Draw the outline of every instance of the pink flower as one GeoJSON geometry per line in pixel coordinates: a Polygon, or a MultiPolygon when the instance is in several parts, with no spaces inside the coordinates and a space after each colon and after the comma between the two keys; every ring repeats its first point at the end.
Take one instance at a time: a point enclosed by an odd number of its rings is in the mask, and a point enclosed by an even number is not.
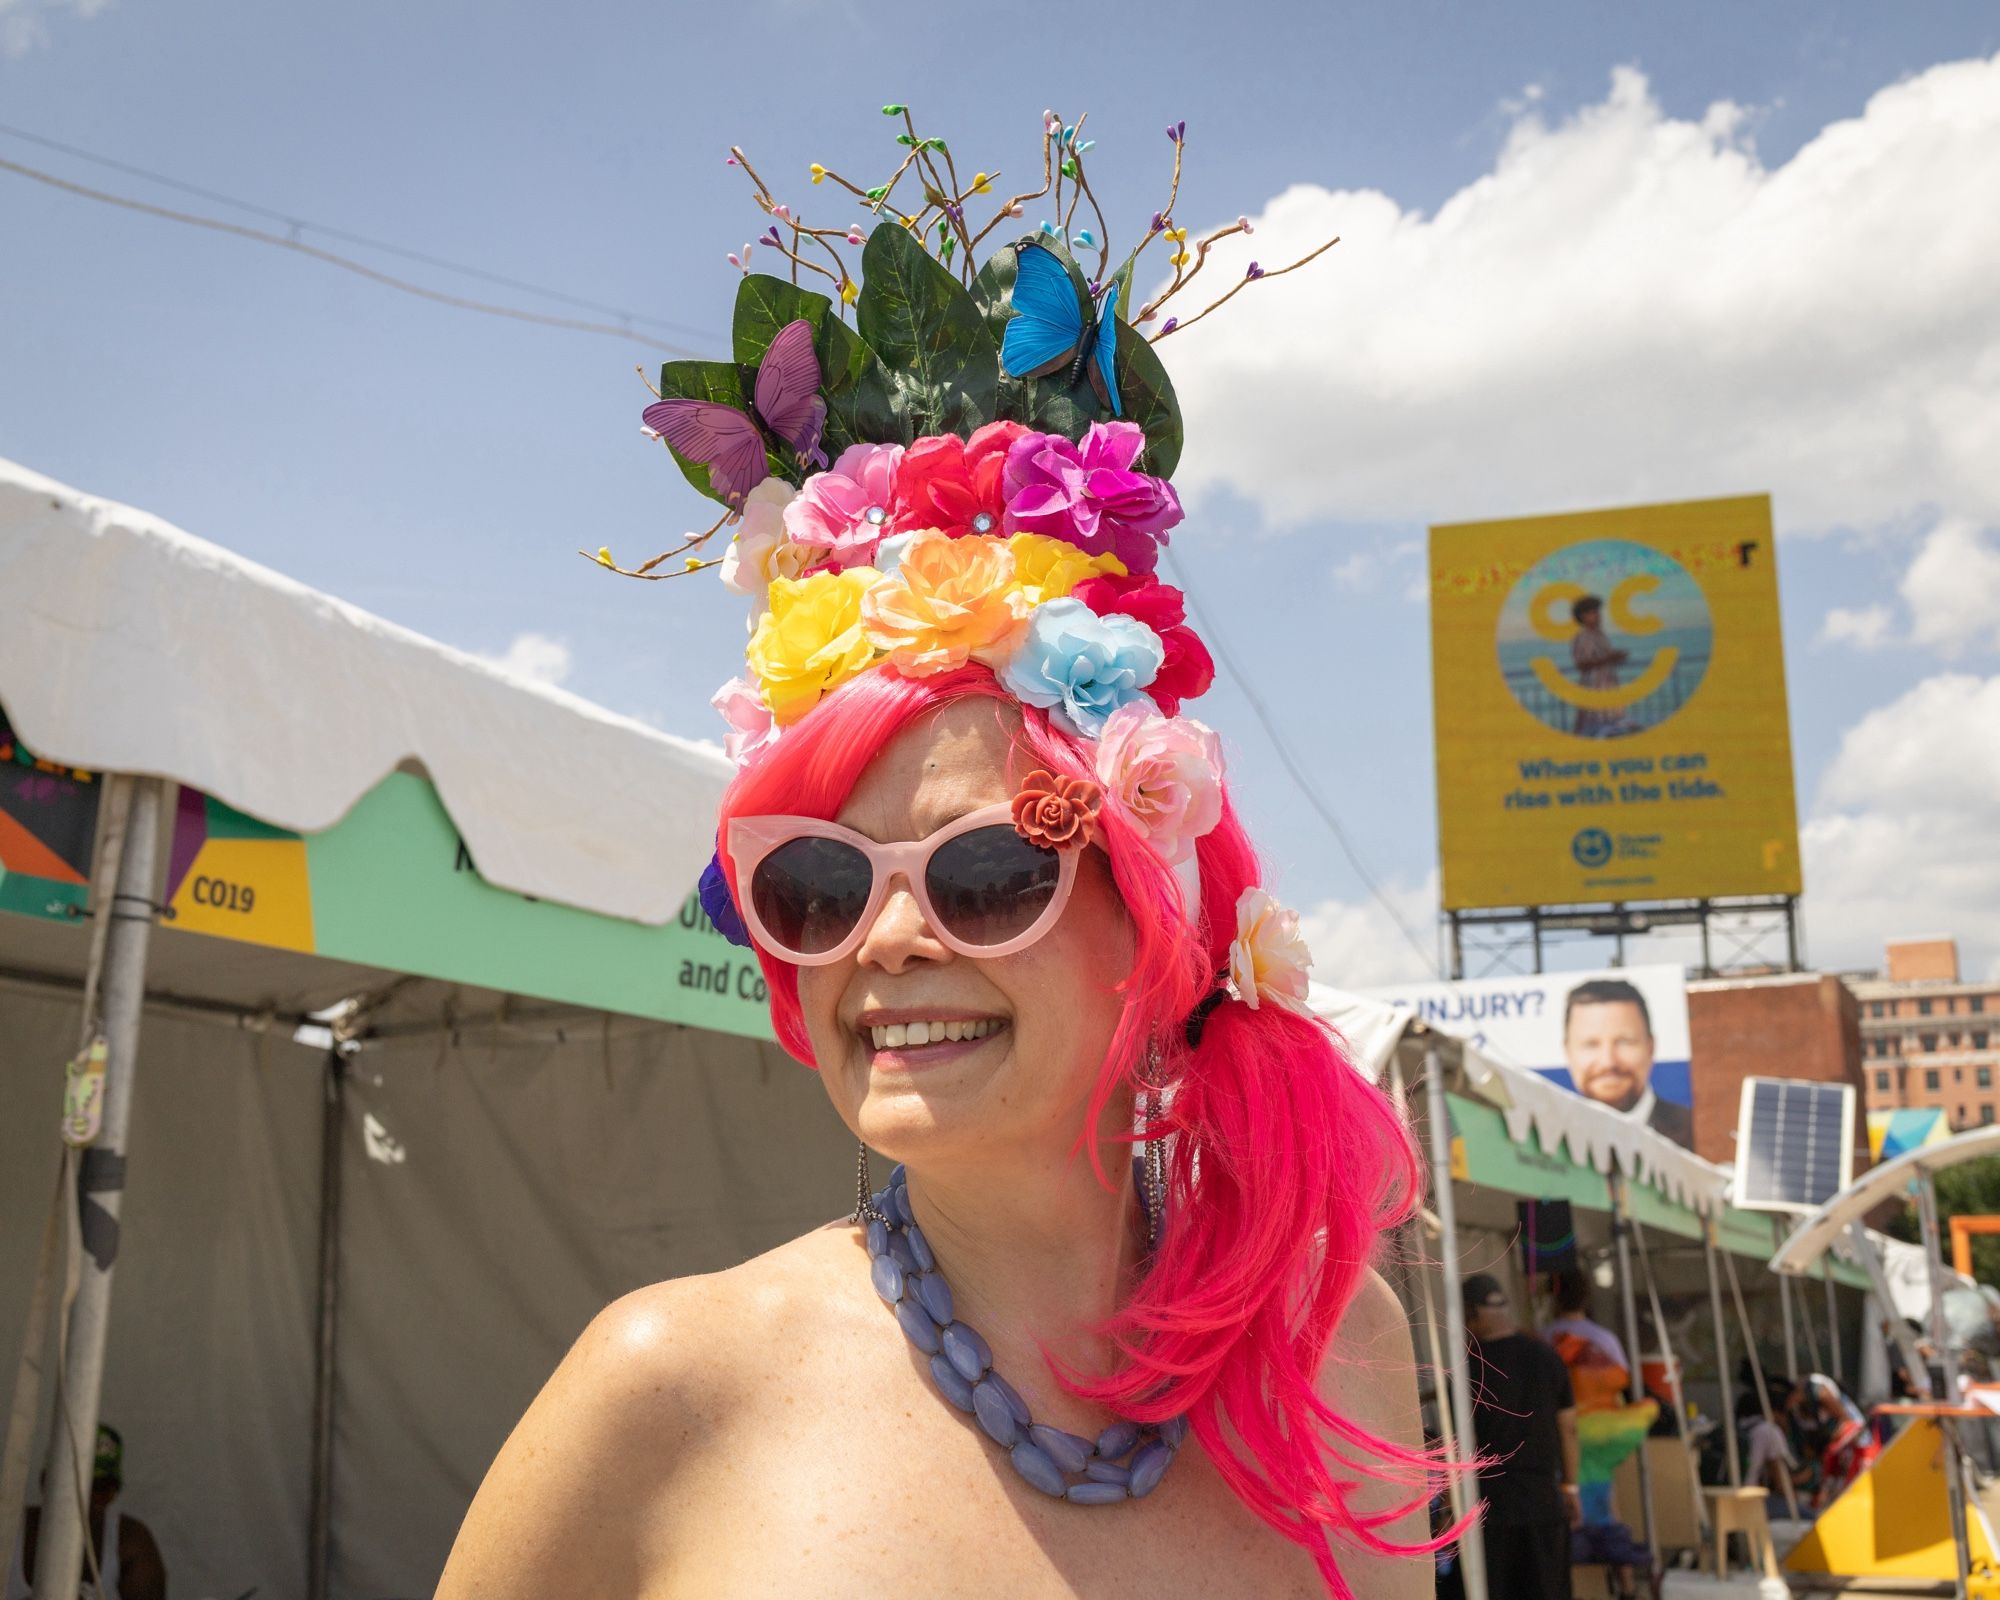
{"type": "Polygon", "coordinates": [[[723,684],[711,698],[711,704],[730,726],[731,731],[725,735],[724,747],[727,757],[739,766],[745,764],[775,739],[777,732],[769,708],[756,684],[739,675],[723,684]]]}
{"type": "Polygon", "coordinates": [[[869,563],[879,539],[886,533],[894,497],[895,478],[904,452],[901,445],[857,443],[844,450],[829,470],[811,476],[784,512],[785,529],[795,543],[827,551],[826,566],[840,569],[869,563]]]}
{"type": "Polygon", "coordinates": [[[1027,531],[1062,539],[1091,555],[1114,554],[1134,573],[1152,572],[1167,531],[1182,519],[1182,507],[1172,487],[1161,479],[1131,470],[1146,440],[1139,426],[1128,421],[1094,422],[1080,445],[1055,434],[1026,434],[1009,448],[1003,480],[1007,503],[1005,532],[1027,531]]]}
{"type": "Polygon", "coordinates": [[[1217,734],[1194,719],[1161,716],[1143,701],[1134,700],[1114,711],[1104,724],[1095,755],[1096,772],[1111,808],[1171,866],[1192,857],[1196,840],[1213,829],[1221,819],[1223,755],[1217,734]]]}

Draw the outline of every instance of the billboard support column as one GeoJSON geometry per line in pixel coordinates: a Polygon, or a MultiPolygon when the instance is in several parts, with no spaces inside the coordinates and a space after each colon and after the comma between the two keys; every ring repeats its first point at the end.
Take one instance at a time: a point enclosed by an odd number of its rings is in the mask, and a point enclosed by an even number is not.
{"type": "MultiPolygon", "coordinates": [[[[1614,1233],[1618,1262],[1619,1284],[1626,1344],[1630,1365],[1630,1397],[1636,1405],[1648,1398],[1645,1384],[1630,1242],[1634,1225],[1630,1213],[1627,1183],[1622,1168],[1615,1165],[1610,1175],[1614,1233]]],[[[1642,1446],[1637,1455],[1643,1516],[1643,1529],[1650,1560],[1649,1577],[1660,1569],[1660,1552],[1656,1523],[1651,1465],[1648,1453],[1642,1446]]]]}
{"type": "MultiPolygon", "coordinates": [[[[1451,1137],[1442,1060],[1435,1042],[1425,1049],[1426,1112],[1433,1173],[1433,1200],[1440,1222],[1440,1261],[1445,1308],[1450,1405],[1456,1421],[1456,1459],[1465,1464],[1464,1476],[1468,1498],[1477,1494],[1477,1474],[1470,1464],[1477,1455],[1477,1435],[1473,1420],[1468,1351],[1451,1172],[1451,1137]]],[[[1467,1527],[1459,1542],[1466,1600],[1489,1600],[1481,1525],[1475,1522],[1467,1527]]]]}

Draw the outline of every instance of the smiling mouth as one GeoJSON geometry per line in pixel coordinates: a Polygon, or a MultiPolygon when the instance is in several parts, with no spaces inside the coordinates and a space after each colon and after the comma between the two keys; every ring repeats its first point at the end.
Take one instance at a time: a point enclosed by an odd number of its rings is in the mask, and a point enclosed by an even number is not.
{"type": "Polygon", "coordinates": [[[1008,1027],[1004,1018],[974,1018],[922,1019],[859,1026],[858,1034],[877,1064],[888,1065],[934,1063],[966,1053],[1008,1027]]]}

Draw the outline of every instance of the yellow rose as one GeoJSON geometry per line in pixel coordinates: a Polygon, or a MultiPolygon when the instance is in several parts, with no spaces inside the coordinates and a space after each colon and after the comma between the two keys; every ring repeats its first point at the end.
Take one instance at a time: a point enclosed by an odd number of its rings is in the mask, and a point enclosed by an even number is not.
{"type": "Polygon", "coordinates": [[[896,571],[867,592],[860,605],[864,635],[873,646],[888,653],[897,670],[909,676],[924,676],[956,668],[975,656],[985,660],[1005,652],[1024,624],[1030,605],[1014,585],[1014,558],[1005,541],[979,535],[955,538],[933,529],[915,534],[896,571]]]}
{"type": "Polygon", "coordinates": [[[774,578],[769,587],[770,608],[758,621],[746,656],[775,722],[781,726],[797,721],[833,688],[874,664],[878,653],[861,632],[861,602],[868,589],[882,578],[873,568],[858,567],[836,572],[817,572],[800,579],[774,578]]]}
{"type": "Polygon", "coordinates": [[[1013,556],[1016,586],[1031,608],[1047,601],[1067,597],[1079,583],[1094,575],[1128,576],[1128,569],[1116,556],[1108,553],[1092,557],[1065,540],[1022,531],[1005,540],[1013,556]]]}

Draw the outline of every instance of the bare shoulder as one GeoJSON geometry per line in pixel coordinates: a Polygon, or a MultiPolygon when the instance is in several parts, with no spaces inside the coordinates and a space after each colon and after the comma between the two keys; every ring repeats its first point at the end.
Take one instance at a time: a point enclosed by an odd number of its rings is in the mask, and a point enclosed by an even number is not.
{"type": "MultiPolygon", "coordinates": [[[[1412,1450],[1422,1447],[1422,1421],[1410,1319],[1394,1290],[1378,1272],[1368,1271],[1337,1327],[1320,1371],[1318,1386],[1321,1398],[1344,1418],[1380,1440],[1412,1450]]],[[[1428,1555],[1385,1555],[1336,1542],[1336,1559],[1353,1592],[1370,1600],[1416,1600],[1433,1592],[1433,1565],[1428,1555]]],[[[1353,1503],[1362,1511],[1386,1511],[1423,1498],[1420,1474],[1385,1464],[1380,1471],[1364,1473],[1353,1503]]],[[[1378,1532],[1392,1544],[1418,1543],[1428,1537],[1427,1519],[1421,1509],[1415,1509],[1378,1532]]]]}
{"type": "Polygon", "coordinates": [[[727,1440],[743,1407],[752,1403],[769,1355],[807,1315],[821,1279],[828,1276],[842,1244],[854,1249],[852,1230],[828,1226],[725,1272],[659,1282],[628,1294],[603,1309],[583,1331],[502,1447],[466,1515],[437,1592],[438,1600],[475,1595],[487,1600],[565,1593],[640,1593],[672,1538],[672,1489],[727,1440]]]}

